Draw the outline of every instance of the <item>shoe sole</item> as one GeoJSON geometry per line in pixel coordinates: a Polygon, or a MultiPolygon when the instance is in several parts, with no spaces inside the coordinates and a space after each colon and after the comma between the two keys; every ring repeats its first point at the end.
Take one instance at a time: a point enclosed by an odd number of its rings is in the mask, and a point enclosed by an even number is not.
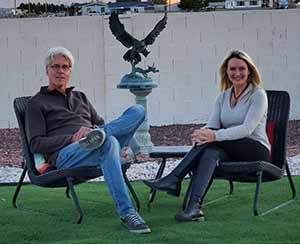
{"type": "Polygon", "coordinates": [[[85,138],[80,140],[79,143],[80,147],[84,148],[85,149],[92,150],[98,148],[102,146],[105,140],[105,138],[106,136],[104,131],[96,130],[92,130],[94,131],[89,132],[85,138]]]}
{"type": "Polygon", "coordinates": [[[201,222],[205,221],[205,217],[204,216],[191,218],[192,219],[179,218],[175,216],[175,220],[179,222],[191,222],[189,221],[201,222]]]}
{"type": "Polygon", "coordinates": [[[146,228],[148,229],[134,230],[129,230],[130,233],[139,234],[147,234],[151,233],[151,232],[150,228],[146,228]]]}
{"type": "Polygon", "coordinates": [[[123,223],[121,223],[123,227],[127,229],[130,233],[139,234],[146,234],[151,233],[151,229],[150,228],[140,229],[135,229],[137,230],[132,229],[128,229],[127,225],[126,224],[122,222],[123,223]]]}

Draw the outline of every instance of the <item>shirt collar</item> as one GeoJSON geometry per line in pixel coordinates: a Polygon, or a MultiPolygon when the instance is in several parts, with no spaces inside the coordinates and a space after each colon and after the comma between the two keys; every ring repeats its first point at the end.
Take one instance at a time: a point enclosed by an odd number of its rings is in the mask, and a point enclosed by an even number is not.
{"type": "MultiPolygon", "coordinates": [[[[55,94],[57,93],[62,94],[57,90],[56,89],[51,91],[49,89],[48,91],[48,86],[43,86],[40,88],[40,92],[43,94],[55,94]]],[[[68,95],[75,87],[73,86],[66,88],[66,94],[68,95]]]]}
{"type": "Polygon", "coordinates": [[[250,82],[246,90],[245,90],[243,95],[241,96],[244,96],[248,94],[253,91],[254,87],[252,83],[253,82],[250,82]]]}
{"type": "MultiPolygon", "coordinates": [[[[248,94],[254,90],[254,87],[251,81],[248,86],[241,96],[242,97],[248,94]]],[[[230,88],[230,93],[228,94],[231,94],[233,87],[232,85],[230,88]]]]}

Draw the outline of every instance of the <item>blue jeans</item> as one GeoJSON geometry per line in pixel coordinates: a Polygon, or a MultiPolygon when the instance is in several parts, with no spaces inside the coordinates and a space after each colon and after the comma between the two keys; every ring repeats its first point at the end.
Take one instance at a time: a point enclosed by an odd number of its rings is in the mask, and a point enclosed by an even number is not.
{"type": "Polygon", "coordinates": [[[82,149],[77,142],[70,144],[59,151],[56,163],[57,168],[72,168],[84,166],[100,166],[102,170],[105,181],[108,186],[111,195],[116,206],[117,212],[121,218],[130,212],[134,210],[123,176],[121,167],[120,152],[121,148],[125,145],[128,145],[136,130],[143,121],[145,117],[145,111],[142,105],[134,105],[129,108],[118,118],[107,124],[99,126],[105,130],[106,134],[106,139],[103,145],[99,148],[92,150],[82,149]]]}
{"type": "Polygon", "coordinates": [[[130,140],[128,147],[129,146],[134,156],[135,155],[139,155],[137,154],[141,153],[141,148],[140,146],[134,137],[130,140]]]}

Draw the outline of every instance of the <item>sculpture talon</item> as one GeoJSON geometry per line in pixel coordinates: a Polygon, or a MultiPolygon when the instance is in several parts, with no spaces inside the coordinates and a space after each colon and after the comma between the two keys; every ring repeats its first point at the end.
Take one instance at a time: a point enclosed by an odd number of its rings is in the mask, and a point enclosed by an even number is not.
{"type": "Polygon", "coordinates": [[[152,72],[153,73],[159,72],[159,71],[155,66],[154,68],[154,63],[152,66],[148,66],[148,67],[149,68],[145,69],[138,67],[133,67],[132,70],[131,74],[133,74],[133,75],[137,73],[139,73],[143,75],[145,77],[143,78],[148,78],[148,73],[152,72]]]}

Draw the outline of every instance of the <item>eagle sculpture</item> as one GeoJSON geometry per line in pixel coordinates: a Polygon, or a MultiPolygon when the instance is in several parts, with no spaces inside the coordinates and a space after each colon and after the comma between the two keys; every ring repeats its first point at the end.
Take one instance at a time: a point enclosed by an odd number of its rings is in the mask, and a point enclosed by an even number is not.
{"type": "Polygon", "coordinates": [[[141,61],[141,57],[140,53],[147,57],[150,52],[146,49],[148,45],[153,44],[156,38],[160,33],[166,26],[167,22],[167,12],[165,12],[164,17],[158,22],[150,33],[142,40],[138,40],[126,31],[124,25],[120,21],[117,13],[113,12],[109,18],[109,24],[111,31],[118,41],[119,40],[125,47],[130,48],[123,56],[123,59],[131,63],[133,67],[141,61]]]}

